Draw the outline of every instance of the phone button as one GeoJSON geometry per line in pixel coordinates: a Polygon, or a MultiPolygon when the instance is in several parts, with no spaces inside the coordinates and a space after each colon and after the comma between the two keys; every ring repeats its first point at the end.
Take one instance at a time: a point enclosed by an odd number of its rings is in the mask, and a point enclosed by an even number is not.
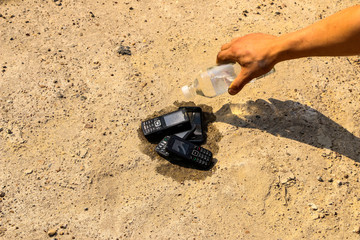
{"type": "Polygon", "coordinates": [[[161,121],[158,119],[157,118],[154,122],[155,127],[160,127],[161,125],[161,121]]]}
{"type": "Polygon", "coordinates": [[[192,155],[196,157],[199,156],[199,152],[195,150],[193,150],[192,153],[192,155]]]}

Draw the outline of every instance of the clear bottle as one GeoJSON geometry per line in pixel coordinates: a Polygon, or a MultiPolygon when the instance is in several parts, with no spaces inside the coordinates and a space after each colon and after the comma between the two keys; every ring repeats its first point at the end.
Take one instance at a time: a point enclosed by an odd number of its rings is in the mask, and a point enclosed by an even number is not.
{"type": "MultiPolygon", "coordinates": [[[[240,71],[240,64],[225,64],[223,65],[215,66],[207,69],[207,70],[200,73],[199,77],[195,79],[193,83],[182,87],[182,92],[186,98],[190,98],[198,95],[210,98],[212,98],[227,92],[230,85],[234,80],[237,76],[240,71]]],[[[263,77],[276,71],[273,68],[270,72],[257,78],[258,79],[263,77]]]]}

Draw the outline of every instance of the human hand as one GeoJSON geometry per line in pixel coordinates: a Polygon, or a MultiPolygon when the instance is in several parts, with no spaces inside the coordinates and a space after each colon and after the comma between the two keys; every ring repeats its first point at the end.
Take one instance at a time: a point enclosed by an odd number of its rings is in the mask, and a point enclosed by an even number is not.
{"type": "Polygon", "coordinates": [[[238,62],[241,66],[241,71],[234,81],[233,81],[228,90],[229,94],[234,95],[238,93],[244,86],[254,78],[264,75],[272,69],[276,63],[276,54],[273,47],[277,37],[271,35],[259,33],[256,33],[233,39],[230,43],[228,43],[222,46],[220,51],[217,56],[217,63],[220,64],[233,63],[238,62]]]}

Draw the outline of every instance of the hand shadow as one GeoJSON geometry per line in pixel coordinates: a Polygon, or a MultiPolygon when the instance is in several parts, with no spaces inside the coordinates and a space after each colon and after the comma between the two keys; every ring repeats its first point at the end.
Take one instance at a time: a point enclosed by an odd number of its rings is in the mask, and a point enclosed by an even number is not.
{"type": "Polygon", "coordinates": [[[261,98],[255,101],[249,101],[244,104],[225,104],[215,114],[218,121],[227,123],[242,128],[251,128],[263,130],[276,136],[280,136],[308,144],[321,149],[329,149],[348,157],[360,163],[360,139],[332,120],[311,107],[290,100],[282,101],[275,99],[269,99],[269,103],[261,98]]]}

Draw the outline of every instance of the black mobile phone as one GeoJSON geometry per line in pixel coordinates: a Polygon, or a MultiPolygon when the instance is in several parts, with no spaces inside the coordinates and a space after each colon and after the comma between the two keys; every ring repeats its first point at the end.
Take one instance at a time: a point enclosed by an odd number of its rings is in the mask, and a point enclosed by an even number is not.
{"type": "Polygon", "coordinates": [[[188,130],[174,134],[174,135],[186,140],[187,139],[192,135],[196,128],[194,128],[196,127],[192,125],[192,128],[189,130],[188,130]]]}
{"type": "Polygon", "coordinates": [[[203,118],[202,109],[199,107],[181,107],[178,109],[186,109],[184,110],[188,113],[192,126],[196,128],[195,129],[193,133],[186,139],[189,141],[194,143],[199,144],[203,143],[206,139],[206,136],[203,130],[203,118]]]}
{"type": "Polygon", "coordinates": [[[211,151],[207,150],[179,137],[173,135],[171,136],[166,136],[158,145],[155,150],[162,156],[166,158],[170,158],[172,157],[177,159],[175,160],[181,160],[189,162],[202,168],[208,168],[212,166],[213,162],[213,157],[211,151]]]}
{"type": "MultiPolygon", "coordinates": [[[[170,156],[166,149],[167,141],[169,137],[170,136],[167,136],[156,146],[155,151],[157,152],[164,157],[170,156]]],[[[195,128],[194,126],[192,129],[188,130],[175,134],[174,135],[183,139],[186,139],[194,132],[195,128]]]]}
{"type": "Polygon", "coordinates": [[[164,136],[173,134],[188,130],[190,130],[192,127],[189,117],[185,109],[181,109],[155,118],[144,121],[141,124],[142,130],[145,137],[150,141],[154,141],[162,139],[164,136]]]}

